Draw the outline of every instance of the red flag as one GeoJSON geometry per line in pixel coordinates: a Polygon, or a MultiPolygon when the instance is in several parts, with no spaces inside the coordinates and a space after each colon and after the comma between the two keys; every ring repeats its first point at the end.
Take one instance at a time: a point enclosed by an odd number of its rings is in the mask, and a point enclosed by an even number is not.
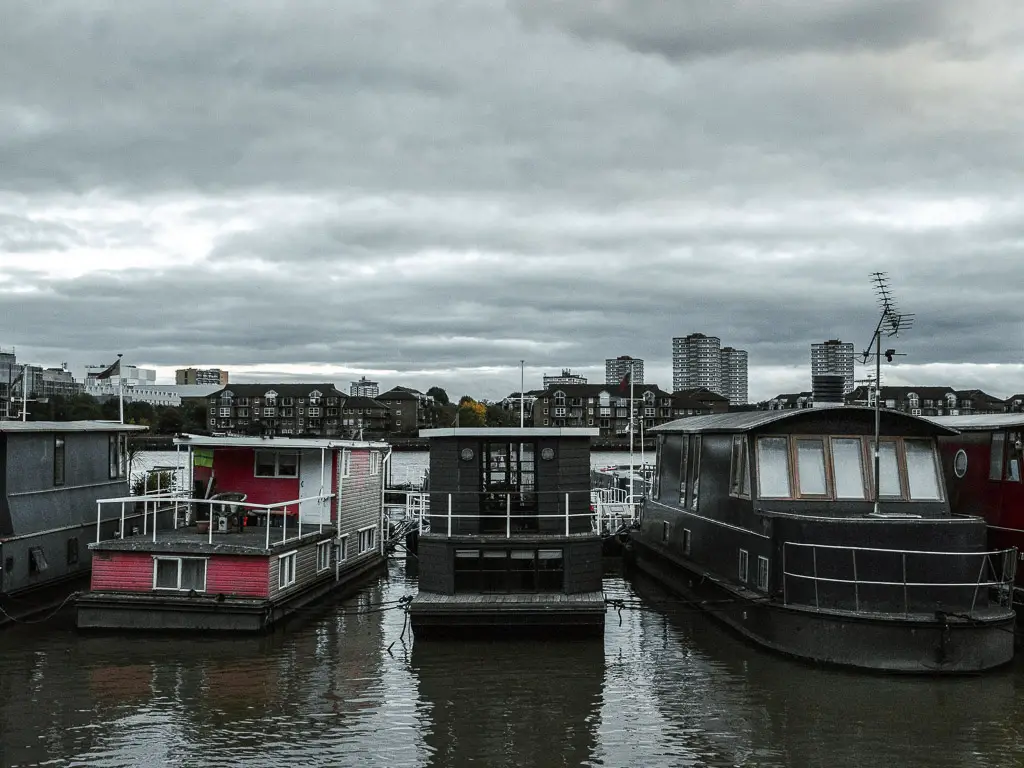
{"type": "Polygon", "coordinates": [[[631,375],[632,371],[627,371],[623,378],[620,380],[619,389],[621,393],[625,394],[629,392],[630,387],[631,375]]]}
{"type": "Polygon", "coordinates": [[[95,379],[99,380],[103,379],[107,379],[113,376],[120,376],[120,357],[118,360],[100,373],[96,374],[95,379]]]}

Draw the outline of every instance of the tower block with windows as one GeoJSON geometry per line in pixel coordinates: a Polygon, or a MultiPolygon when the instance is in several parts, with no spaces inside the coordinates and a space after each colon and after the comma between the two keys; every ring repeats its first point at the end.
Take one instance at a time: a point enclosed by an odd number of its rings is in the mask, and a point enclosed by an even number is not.
{"type": "Polygon", "coordinates": [[[430,439],[430,513],[418,543],[420,592],[410,607],[413,626],[418,634],[437,634],[445,631],[571,628],[587,635],[603,632],[605,607],[601,584],[601,541],[590,506],[590,440],[599,430],[580,428],[467,428],[421,430],[420,435],[430,439]]]}

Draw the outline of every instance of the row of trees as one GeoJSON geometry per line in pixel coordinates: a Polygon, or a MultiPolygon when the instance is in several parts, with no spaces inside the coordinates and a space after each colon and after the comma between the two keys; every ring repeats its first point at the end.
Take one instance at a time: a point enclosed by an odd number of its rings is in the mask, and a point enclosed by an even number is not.
{"type": "MultiPolygon", "coordinates": [[[[96,398],[83,392],[70,396],[53,395],[45,401],[31,401],[27,403],[28,418],[33,421],[118,420],[120,416],[118,398],[109,398],[101,402],[96,398]]],[[[149,403],[132,401],[124,404],[124,422],[148,426],[151,432],[158,434],[174,434],[182,432],[200,432],[206,430],[206,419],[204,406],[197,404],[185,405],[180,407],[168,406],[155,406],[149,403]]]]}
{"type": "Polygon", "coordinates": [[[487,404],[479,401],[468,395],[463,395],[455,405],[451,403],[445,390],[439,387],[431,387],[426,393],[434,398],[435,406],[434,422],[439,426],[484,427],[518,426],[518,417],[497,404],[487,404]]]}

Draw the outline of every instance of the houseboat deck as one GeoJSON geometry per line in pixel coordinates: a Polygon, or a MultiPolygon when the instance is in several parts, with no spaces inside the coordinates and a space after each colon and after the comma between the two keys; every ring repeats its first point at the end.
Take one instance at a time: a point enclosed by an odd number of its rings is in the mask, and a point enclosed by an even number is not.
{"type": "Polygon", "coordinates": [[[151,536],[141,534],[120,539],[106,540],[90,548],[104,550],[150,552],[175,551],[195,553],[248,554],[267,552],[277,548],[293,546],[302,539],[322,534],[334,534],[334,526],[311,524],[302,524],[300,535],[298,526],[289,526],[286,540],[282,541],[281,527],[271,528],[269,550],[267,546],[267,529],[263,527],[245,527],[241,531],[223,532],[214,532],[212,538],[207,530],[202,532],[195,526],[172,529],[161,529],[155,542],[151,536]]]}

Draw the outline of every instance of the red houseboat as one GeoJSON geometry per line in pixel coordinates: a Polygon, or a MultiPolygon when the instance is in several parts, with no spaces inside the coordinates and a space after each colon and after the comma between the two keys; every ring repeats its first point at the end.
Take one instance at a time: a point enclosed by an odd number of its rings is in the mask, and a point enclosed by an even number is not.
{"type": "Polygon", "coordinates": [[[90,591],[78,600],[78,627],[92,629],[175,629],[261,631],[328,592],[349,588],[383,564],[382,517],[385,469],[390,455],[387,443],[339,440],[182,435],[174,440],[186,466],[191,468],[192,488],[173,493],[105,499],[98,502],[90,591]],[[143,526],[125,527],[126,515],[132,510],[144,510],[143,526]],[[104,532],[109,525],[111,508],[121,511],[121,525],[104,532]]]}
{"type": "MultiPolygon", "coordinates": [[[[1022,464],[1024,460],[1024,413],[1007,413],[930,417],[931,421],[956,430],[960,434],[939,438],[943,467],[949,489],[951,508],[954,513],[984,517],[988,526],[989,546],[1001,548],[1016,547],[1019,553],[1024,553],[1024,484],[1022,480],[1022,464]]],[[[1016,604],[1024,603],[1024,569],[1018,568],[1016,578],[1016,604]]]]}

